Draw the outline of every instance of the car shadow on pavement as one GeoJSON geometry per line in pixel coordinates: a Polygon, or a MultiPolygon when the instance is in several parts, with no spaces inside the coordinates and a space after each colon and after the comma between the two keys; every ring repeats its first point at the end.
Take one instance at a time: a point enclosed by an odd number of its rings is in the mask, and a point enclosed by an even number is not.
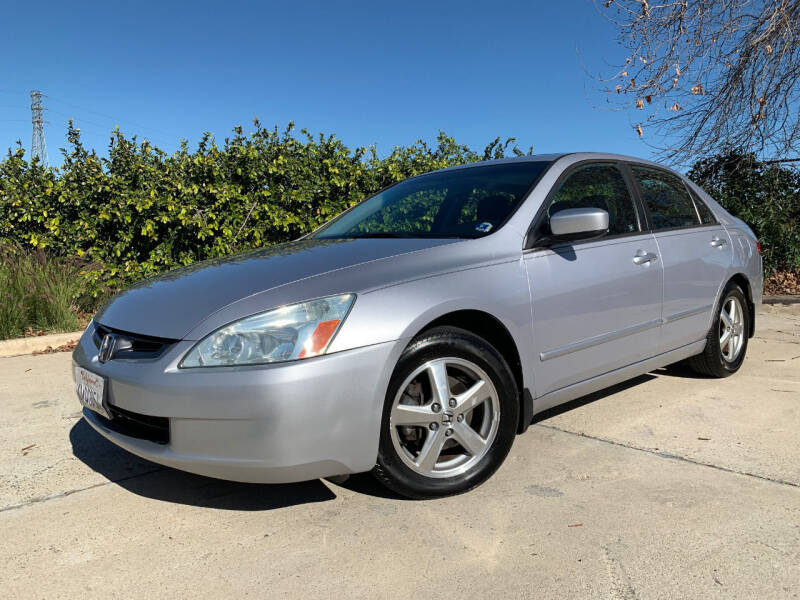
{"type": "Polygon", "coordinates": [[[676,363],[653,371],[655,374],[660,375],[678,378],[699,379],[713,379],[712,376],[701,374],[693,370],[686,363],[676,363]]]}
{"type": "Polygon", "coordinates": [[[569,411],[613,395],[655,379],[658,376],[648,373],[628,380],[557,406],[553,407],[535,415],[531,423],[534,424],[556,416],[569,411]]]}
{"type": "Polygon", "coordinates": [[[254,484],[231,482],[197,475],[162,466],[140,458],[116,446],[95,431],[85,420],[81,419],[70,430],[69,436],[74,456],[113,483],[139,496],[169,502],[201,507],[243,511],[262,511],[308,503],[325,502],[336,498],[336,494],[320,480],[291,484],[254,484]]]}
{"type": "Polygon", "coordinates": [[[336,484],[355,493],[386,499],[406,501],[413,501],[408,498],[394,492],[380,483],[368,472],[351,475],[346,481],[336,484]]]}

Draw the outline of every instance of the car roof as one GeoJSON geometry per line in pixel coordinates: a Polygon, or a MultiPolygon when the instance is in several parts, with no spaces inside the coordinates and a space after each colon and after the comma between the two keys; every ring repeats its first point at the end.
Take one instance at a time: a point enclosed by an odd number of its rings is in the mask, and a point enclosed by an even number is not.
{"type": "Polygon", "coordinates": [[[454,166],[429,172],[432,173],[437,173],[454,170],[485,167],[502,164],[532,162],[545,162],[552,163],[566,157],[571,158],[570,163],[577,162],[584,160],[619,160],[651,165],[664,169],[673,170],[665,166],[647,159],[611,153],[593,152],[587,152],[570,152],[538,154],[499,159],[486,160],[454,166]]]}

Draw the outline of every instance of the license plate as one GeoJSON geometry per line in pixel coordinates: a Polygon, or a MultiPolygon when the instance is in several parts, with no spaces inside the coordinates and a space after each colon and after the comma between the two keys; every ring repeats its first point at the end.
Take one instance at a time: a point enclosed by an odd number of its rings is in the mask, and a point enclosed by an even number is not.
{"type": "Polygon", "coordinates": [[[75,378],[77,395],[82,405],[110,419],[110,415],[106,410],[103,402],[104,400],[105,381],[102,376],[95,374],[83,368],[75,366],[75,378]]]}

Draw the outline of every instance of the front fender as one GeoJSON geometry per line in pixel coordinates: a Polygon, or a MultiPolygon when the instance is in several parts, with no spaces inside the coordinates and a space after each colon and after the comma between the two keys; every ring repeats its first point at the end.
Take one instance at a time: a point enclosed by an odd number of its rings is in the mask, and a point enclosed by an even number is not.
{"type": "Polygon", "coordinates": [[[520,259],[443,274],[387,287],[360,295],[345,323],[328,350],[333,352],[396,340],[410,340],[434,320],[455,311],[474,310],[488,313],[504,325],[514,340],[521,360],[525,385],[532,381],[532,337],[530,296],[526,274],[520,259]]]}

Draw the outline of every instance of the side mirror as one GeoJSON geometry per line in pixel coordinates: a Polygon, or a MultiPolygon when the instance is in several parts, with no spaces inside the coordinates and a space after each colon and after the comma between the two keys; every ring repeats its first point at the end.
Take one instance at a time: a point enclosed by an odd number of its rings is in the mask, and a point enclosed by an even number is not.
{"type": "Polygon", "coordinates": [[[549,222],[551,233],[550,239],[554,242],[559,241],[566,241],[598,237],[608,232],[609,226],[609,215],[607,211],[599,208],[572,208],[559,211],[550,217],[549,222]]]}

